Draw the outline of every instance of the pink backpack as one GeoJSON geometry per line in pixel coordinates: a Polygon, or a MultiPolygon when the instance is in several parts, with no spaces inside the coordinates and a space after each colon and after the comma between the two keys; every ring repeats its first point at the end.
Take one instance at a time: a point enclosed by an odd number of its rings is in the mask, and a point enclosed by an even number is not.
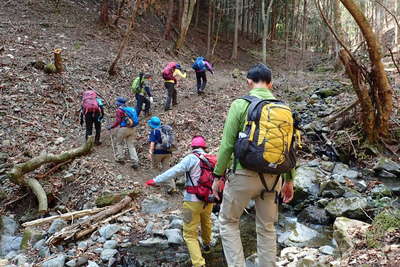
{"type": "Polygon", "coordinates": [[[162,76],[164,80],[175,80],[173,73],[176,67],[176,63],[175,62],[171,62],[163,69],[162,76]]]}
{"type": "Polygon", "coordinates": [[[101,111],[97,101],[97,95],[95,91],[92,90],[88,90],[83,93],[83,98],[82,96],[83,101],[82,103],[83,113],[85,114],[89,112],[99,112],[101,111]]]}

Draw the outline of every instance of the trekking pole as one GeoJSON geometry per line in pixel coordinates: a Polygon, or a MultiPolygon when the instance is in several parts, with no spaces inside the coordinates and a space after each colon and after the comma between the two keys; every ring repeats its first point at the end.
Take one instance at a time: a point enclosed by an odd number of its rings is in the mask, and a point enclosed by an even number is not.
{"type": "MultiPolygon", "coordinates": [[[[117,161],[116,155],[115,152],[114,144],[112,135],[114,134],[111,132],[111,131],[110,129],[109,133],[111,141],[112,148],[114,160],[117,161]]],[[[108,119],[107,117],[107,121],[109,121],[108,119]]]]}

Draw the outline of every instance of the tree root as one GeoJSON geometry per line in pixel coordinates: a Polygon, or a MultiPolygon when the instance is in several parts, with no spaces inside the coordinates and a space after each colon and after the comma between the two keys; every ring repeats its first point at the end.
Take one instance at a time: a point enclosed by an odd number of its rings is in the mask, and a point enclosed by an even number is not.
{"type": "Polygon", "coordinates": [[[38,212],[46,212],[48,207],[47,198],[46,193],[41,185],[36,178],[25,178],[24,175],[38,168],[44,164],[51,163],[49,162],[58,163],[68,161],[82,155],[89,153],[94,143],[93,138],[94,137],[90,136],[85,144],[77,148],[72,149],[61,153],[56,155],[50,154],[45,153],[31,159],[23,163],[16,164],[7,174],[8,177],[13,183],[29,187],[37,197],[39,204],[38,212]]]}

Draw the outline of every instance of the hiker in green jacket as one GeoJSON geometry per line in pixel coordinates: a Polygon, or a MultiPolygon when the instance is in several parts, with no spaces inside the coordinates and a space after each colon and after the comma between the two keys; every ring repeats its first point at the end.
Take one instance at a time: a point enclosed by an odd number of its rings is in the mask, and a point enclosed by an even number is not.
{"type": "MultiPolygon", "coordinates": [[[[293,198],[293,181],[292,177],[293,171],[289,171],[289,173],[279,176],[275,174],[265,173],[259,174],[256,172],[245,168],[236,160],[234,160],[236,169],[234,174],[229,177],[223,193],[223,198],[219,217],[221,238],[226,259],[228,266],[245,267],[245,262],[239,227],[240,217],[251,198],[255,200],[257,241],[258,266],[266,267],[275,266],[276,256],[276,234],[274,224],[277,220],[278,207],[277,202],[279,194],[283,195],[283,201],[287,203],[293,198]],[[281,179],[284,179],[283,186],[281,179]],[[263,177],[264,182],[260,179],[263,177]],[[268,186],[268,190],[264,189],[268,186]]],[[[218,178],[222,176],[230,163],[237,139],[241,137],[240,133],[245,129],[245,123],[248,115],[249,101],[242,99],[237,99],[231,105],[225,123],[222,140],[219,150],[217,164],[214,170],[214,174],[216,178],[213,185],[213,190],[216,198],[220,182],[218,178]]],[[[251,89],[248,95],[263,99],[275,99],[270,90],[272,89],[271,72],[269,68],[262,64],[258,64],[248,70],[247,79],[247,83],[251,89]]],[[[262,130],[260,125],[259,133],[260,135],[262,130]]]]}
{"type": "Polygon", "coordinates": [[[151,74],[146,73],[140,73],[138,77],[134,79],[134,80],[131,87],[137,101],[136,110],[139,117],[144,103],[145,106],[144,110],[145,116],[149,115],[151,103],[153,103],[153,98],[151,92],[150,87],[146,85],[146,81],[150,81],[152,77],[151,74]]]}

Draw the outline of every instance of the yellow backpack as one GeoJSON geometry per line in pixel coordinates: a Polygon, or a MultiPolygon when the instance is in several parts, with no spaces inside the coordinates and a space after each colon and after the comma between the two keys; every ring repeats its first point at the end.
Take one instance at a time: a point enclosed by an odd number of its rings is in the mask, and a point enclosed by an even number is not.
{"type": "Polygon", "coordinates": [[[244,131],[240,132],[235,145],[235,161],[239,161],[244,168],[255,171],[260,174],[266,173],[275,174],[281,174],[289,171],[296,166],[296,161],[294,141],[297,131],[294,127],[294,121],[291,109],[281,101],[260,99],[253,96],[247,96],[240,98],[250,102],[247,117],[244,127],[244,131]]]}

